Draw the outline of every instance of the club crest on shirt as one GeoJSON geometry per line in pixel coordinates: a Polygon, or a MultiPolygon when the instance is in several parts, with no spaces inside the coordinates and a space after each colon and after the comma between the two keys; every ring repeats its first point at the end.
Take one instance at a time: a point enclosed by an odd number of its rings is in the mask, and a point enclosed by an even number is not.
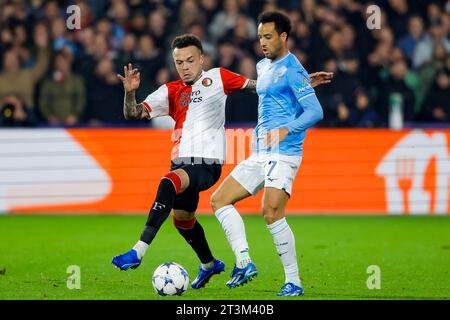
{"type": "Polygon", "coordinates": [[[206,78],[202,80],[202,84],[205,88],[206,87],[212,86],[210,85],[214,82],[213,81],[211,78],[206,78]]]}
{"type": "Polygon", "coordinates": [[[287,72],[287,68],[284,66],[280,68],[273,73],[274,81],[274,83],[277,83],[282,76],[287,72]]]}

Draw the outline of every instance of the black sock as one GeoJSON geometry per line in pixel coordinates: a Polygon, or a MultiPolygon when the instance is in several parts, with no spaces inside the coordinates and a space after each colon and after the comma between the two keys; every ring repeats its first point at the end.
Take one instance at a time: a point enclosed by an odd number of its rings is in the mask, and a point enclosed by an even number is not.
{"type": "Polygon", "coordinates": [[[214,259],[206,239],[204,231],[200,223],[196,220],[191,228],[185,228],[181,225],[179,220],[174,219],[174,223],[176,227],[179,232],[193,249],[196,253],[202,264],[211,263],[214,259]]]}
{"type": "Polygon", "coordinates": [[[176,191],[175,187],[173,183],[170,179],[163,178],[160,183],[155,201],[149,213],[148,218],[143,231],[141,235],[140,240],[148,244],[150,244],[156,235],[162,225],[169,215],[172,209],[176,195],[176,191]]]}

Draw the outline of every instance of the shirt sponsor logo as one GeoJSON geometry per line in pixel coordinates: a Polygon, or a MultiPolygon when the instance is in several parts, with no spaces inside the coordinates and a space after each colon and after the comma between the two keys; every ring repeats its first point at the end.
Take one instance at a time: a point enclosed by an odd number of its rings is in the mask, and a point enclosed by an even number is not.
{"type": "Polygon", "coordinates": [[[190,103],[198,103],[203,101],[203,97],[201,96],[201,92],[200,90],[196,90],[191,93],[187,93],[185,92],[181,93],[180,98],[180,104],[182,107],[186,107],[189,106],[190,103]]]}
{"type": "Polygon", "coordinates": [[[310,89],[312,89],[312,88],[307,78],[305,77],[307,76],[303,76],[302,84],[300,88],[298,90],[299,93],[302,93],[310,89]]]}

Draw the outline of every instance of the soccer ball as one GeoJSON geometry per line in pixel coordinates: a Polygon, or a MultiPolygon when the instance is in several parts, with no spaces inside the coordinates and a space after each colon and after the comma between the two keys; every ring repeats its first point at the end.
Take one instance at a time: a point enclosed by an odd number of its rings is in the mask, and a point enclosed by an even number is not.
{"type": "Polygon", "coordinates": [[[164,263],[157,267],[153,274],[152,280],[153,288],[159,295],[164,296],[182,295],[187,289],[189,284],[189,277],[187,271],[180,265],[176,263],[164,263]]]}

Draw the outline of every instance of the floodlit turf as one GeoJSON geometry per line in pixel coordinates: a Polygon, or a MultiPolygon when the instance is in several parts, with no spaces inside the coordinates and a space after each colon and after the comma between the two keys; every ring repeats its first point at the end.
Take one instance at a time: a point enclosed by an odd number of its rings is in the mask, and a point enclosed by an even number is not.
{"type": "MultiPolygon", "coordinates": [[[[193,252],[169,221],[165,224],[147,253],[142,265],[137,269],[124,272],[114,268],[110,259],[115,255],[127,251],[138,238],[145,220],[145,216],[18,216],[0,216],[0,299],[168,299],[157,296],[151,285],[151,273],[160,263],[168,261],[178,262],[186,268],[192,281],[196,275],[199,262],[193,252]],[[81,269],[81,290],[68,290],[66,284],[68,275],[67,267],[71,265],[78,265],[81,269]]],[[[306,294],[302,299],[447,299],[450,295],[450,217],[371,217],[291,216],[287,218],[296,236],[301,275],[306,294]],[[367,289],[367,268],[371,265],[378,265],[381,270],[381,290],[371,290],[367,289]]],[[[227,264],[226,272],[212,278],[207,287],[199,290],[189,289],[184,296],[172,299],[277,299],[276,294],[283,283],[284,275],[270,235],[261,216],[244,216],[251,254],[260,274],[255,280],[242,287],[229,290],[225,285],[233,266],[232,252],[215,217],[201,215],[199,219],[204,227],[214,254],[227,264]]]]}

